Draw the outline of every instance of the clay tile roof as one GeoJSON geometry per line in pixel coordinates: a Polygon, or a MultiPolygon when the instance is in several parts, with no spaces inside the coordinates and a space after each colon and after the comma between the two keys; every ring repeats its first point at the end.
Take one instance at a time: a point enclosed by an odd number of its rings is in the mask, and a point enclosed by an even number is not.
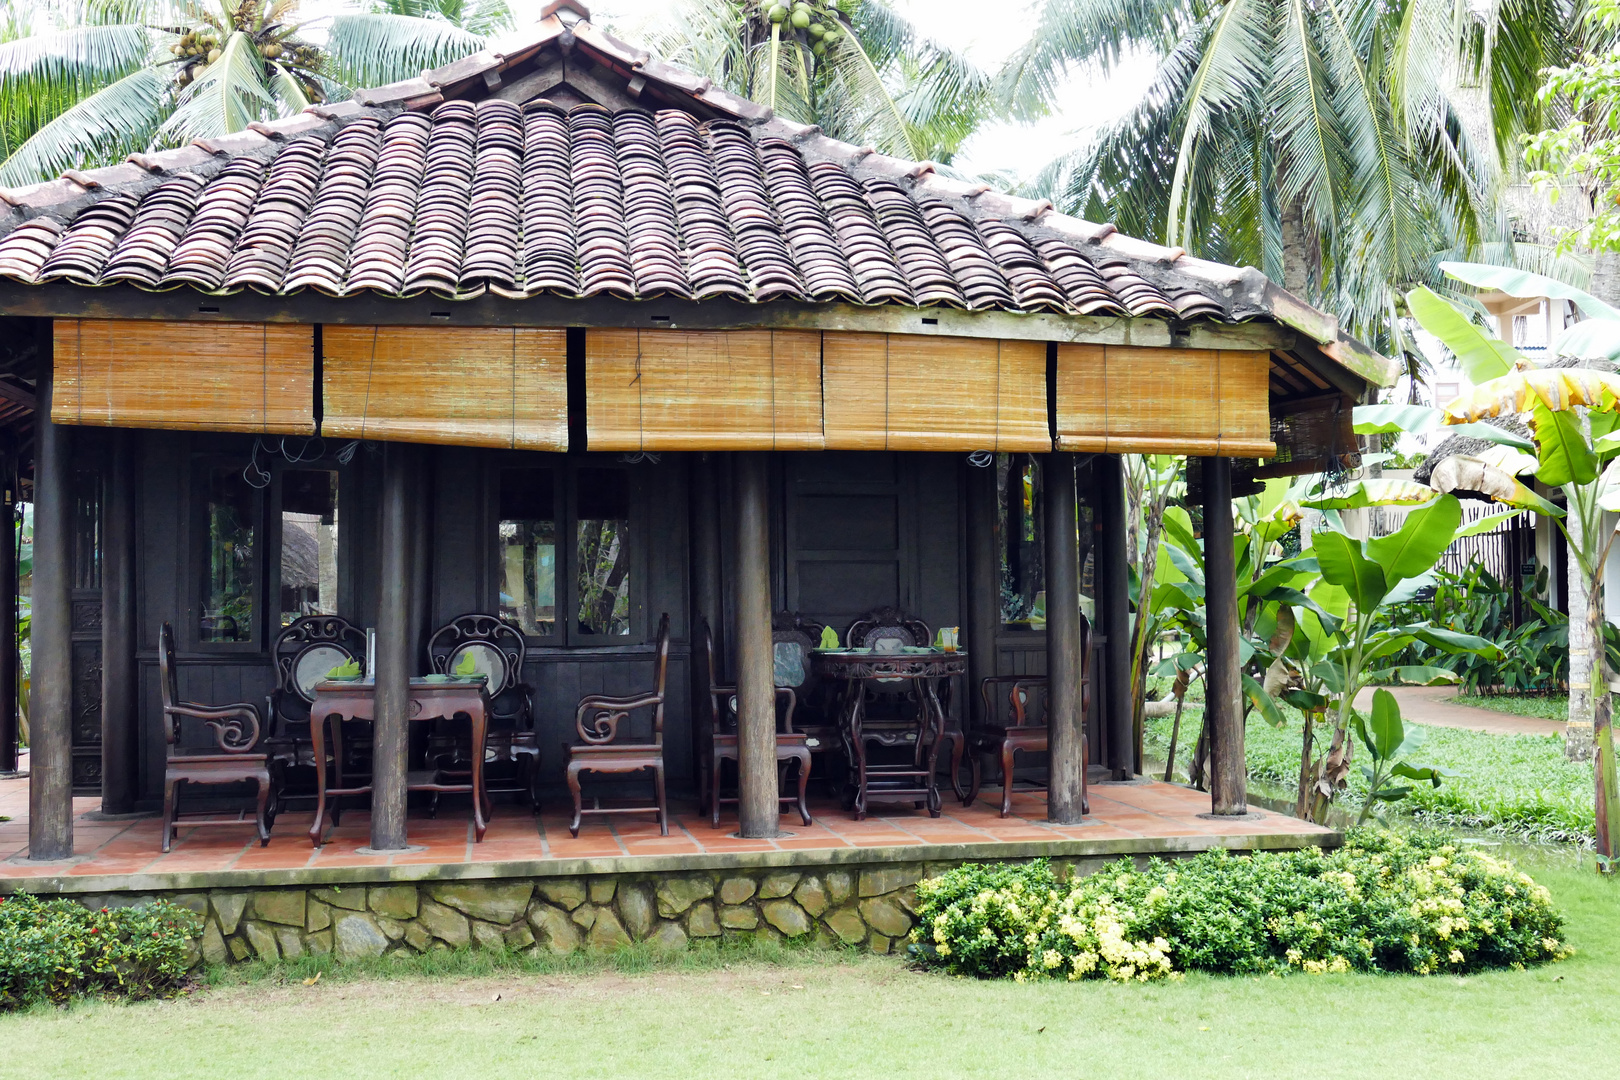
{"type": "Polygon", "coordinates": [[[893,159],[779,118],[596,30],[565,2],[530,32],[419,78],[193,146],[134,157],[131,163],[0,194],[0,276],[26,285],[44,282],[293,294],[305,289],[332,295],[530,296],[776,300],[1226,321],[1271,317],[1342,348],[1337,323],[1266,282],[1256,271],[1220,266],[1053,212],[1049,204],[1011,198],[937,174],[934,165],[893,159]],[[595,80],[617,71],[648,109],[504,99],[498,91],[509,65],[521,81],[560,45],[597,63],[595,80]]]}

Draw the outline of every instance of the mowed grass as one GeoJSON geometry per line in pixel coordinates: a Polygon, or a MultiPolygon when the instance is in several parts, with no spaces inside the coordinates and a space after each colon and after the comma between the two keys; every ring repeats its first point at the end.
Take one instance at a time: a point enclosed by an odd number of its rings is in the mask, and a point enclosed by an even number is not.
{"type": "Polygon", "coordinates": [[[1524,861],[1566,913],[1574,958],[1541,968],[1465,977],[1356,976],[1200,977],[1157,985],[987,983],[914,972],[898,959],[789,952],[768,960],[715,956],[634,972],[599,963],[591,970],[381,978],[375,968],[350,979],[337,970],[313,986],[253,971],[177,1001],[122,1005],[90,1004],[0,1018],[1,1074],[22,1077],[142,1077],[321,1078],[438,1077],[698,1078],[774,1076],[938,1080],[959,1077],[1279,1078],[1372,1076],[1613,1078],[1620,1036],[1611,1012],[1620,975],[1620,881],[1601,878],[1567,854],[1524,861]]]}
{"type": "MultiPolygon", "coordinates": [[[[1457,775],[1446,778],[1438,788],[1418,783],[1406,799],[1383,808],[1388,815],[1412,817],[1426,824],[1480,830],[1528,840],[1590,842],[1594,826],[1592,766],[1567,760],[1562,739],[1555,735],[1507,735],[1414,724],[1422,730],[1422,744],[1411,756],[1416,763],[1451,768],[1457,775]]],[[[1303,720],[1297,712],[1284,706],[1287,725],[1279,730],[1252,713],[1246,726],[1245,753],[1251,779],[1290,797],[1297,787],[1303,720]]],[[[1202,705],[1188,704],[1184,711],[1177,755],[1177,775],[1183,777],[1202,719],[1202,705]]],[[[1358,812],[1368,787],[1359,766],[1364,763],[1365,751],[1359,744],[1342,805],[1358,812]]],[[[1163,761],[1172,722],[1166,717],[1147,721],[1145,745],[1148,756],[1163,761]]],[[[1331,738],[1331,732],[1317,728],[1316,739],[1331,738]]]]}
{"type": "Polygon", "coordinates": [[[1459,694],[1449,700],[1456,704],[1486,709],[1519,716],[1560,721],[1566,721],[1568,713],[1568,695],[1479,695],[1459,694]]]}

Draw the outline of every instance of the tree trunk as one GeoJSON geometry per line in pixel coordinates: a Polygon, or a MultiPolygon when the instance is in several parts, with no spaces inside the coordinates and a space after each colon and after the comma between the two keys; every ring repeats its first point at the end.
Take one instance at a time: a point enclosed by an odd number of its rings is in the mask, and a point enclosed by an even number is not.
{"type": "MultiPolygon", "coordinates": [[[[1582,570],[1572,551],[1568,571],[1569,692],[1566,735],[1566,754],[1571,761],[1591,761],[1593,750],[1594,696],[1593,691],[1594,659],[1602,651],[1602,599],[1601,592],[1602,568],[1591,578],[1582,570]]],[[[1586,538],[1579,535],[1580,524],[1572,514],[1567,524],[1572,548],[1586,545],[1586,538]]]]}
{"type": "MultiPolygon", "coordinates": [[[[1595,851],[1602,867],[1612,869],[1616,843],[1620,841],[1620,792],[1617,788],[1616,763],[1612,724],[1612,703],[1608,688],[1609,673],[1602,636],[1603,610],[1601,586],[1603,567],[1600,563],[1590,580],[1587,626],[1588,669],[1592,674],[1590,682],[1590,700],[1593,723],[1589,733],[1588,751],[1593,758],[1595,787],[1595,851]]],[[[1573,704],[1575,687],[1572,674],[1571,699],[1573,704]]]]}
{"type": "Polygon", "coordinates": [[[1297,200],[1283,207],[1281,222],[1283,287],[1301,299],[1307,298],[1310,261],[1309,252],[1309,240],[1305,224],[1303,201],[1297,200]]]}

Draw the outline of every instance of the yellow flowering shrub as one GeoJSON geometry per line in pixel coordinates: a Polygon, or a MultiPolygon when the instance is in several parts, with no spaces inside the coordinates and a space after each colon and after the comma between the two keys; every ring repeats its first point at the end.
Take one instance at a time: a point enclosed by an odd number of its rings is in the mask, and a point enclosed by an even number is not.
{"type": "Polygon", "coordinates": [[[1561,920],[1546,890],[1510,864],[1436,834],[1400,835],[1357,829],[1344,848],[1235,856],[1220,850],[1177,862],[1154,860],[1141,870],[1125,859],[1089,876],[1060,884],[1044,860],[1021,865],[964,866],[921,884],[912,952],[924,963],[979,977],[1153,980],[1191,970],[1230,973],[1298,971],[1311,974],[1374,971],[1426,974],[1521,966],[1568,956],[1561,920]]]}

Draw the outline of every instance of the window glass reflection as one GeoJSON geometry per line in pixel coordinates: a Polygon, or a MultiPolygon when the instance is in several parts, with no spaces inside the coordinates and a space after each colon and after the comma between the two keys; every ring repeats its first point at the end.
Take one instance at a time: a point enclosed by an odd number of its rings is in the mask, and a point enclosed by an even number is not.
{"type": "Polygon", "coordinates": [[[280,586],[280,622],[284,627],[304,615],[337,615],[338,474],[332,470],[288,470],[282,474],[280,586]]]}
{"type": "Polygon", "coordinates": [[[629,506],[629,474],[623,469],[586,469],[576,473],[576,528],[575,545],[578,630],[582,634],[624,636],[630,633],[631,596],[629,506]]]}
{"type": "Polygon", "coordinates": [[[556,630],[556,556],[555,475],[551,469],[501,469],[499,493],[500,517],[498,527],[501,579],[499,603],[501,616],[532,636],[551,636],[556,630]]]}

